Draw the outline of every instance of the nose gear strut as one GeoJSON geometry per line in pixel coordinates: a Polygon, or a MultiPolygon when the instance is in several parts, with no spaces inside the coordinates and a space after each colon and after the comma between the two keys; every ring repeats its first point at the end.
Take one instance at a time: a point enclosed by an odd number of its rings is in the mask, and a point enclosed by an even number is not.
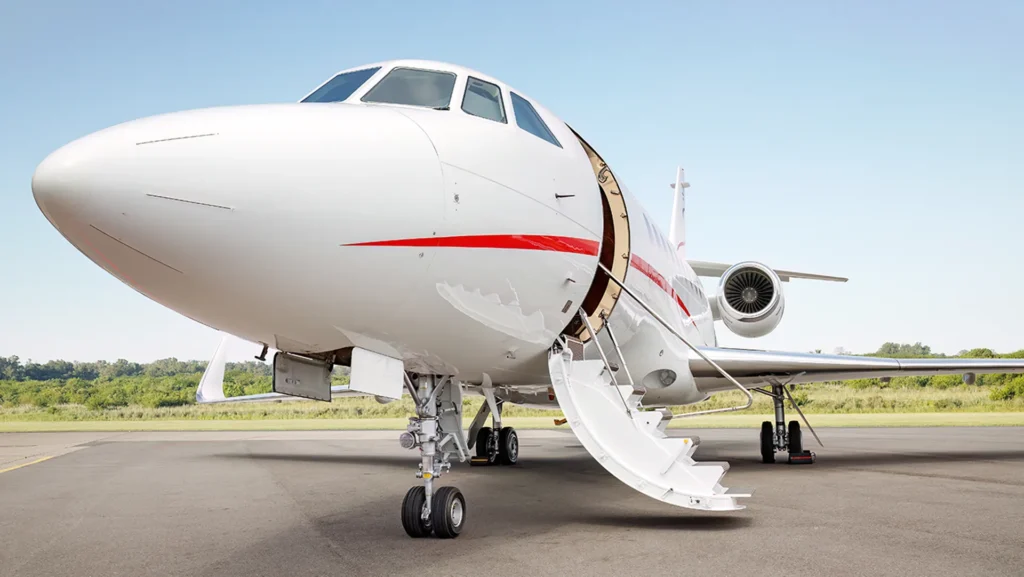
{"type": "Polygon", "coordinates": [[[433,482],[451,469],[450,457],[456,454],[462,463],[470,457],[462,424],[462,386],[447,376],[420,375],[416,377],[417,385],[406,375],[406,385],[416,404],[417,417],[410,417],[407,432],[401,435],[400,442],[404,448],[419,448],[421,460],[417,474],[423,481],[423,485],[413,487],[407,492],[402,505],[402,524],[408,535],[415,538],[428,536],[432,533],[441,538],[455,538],[460,534],[465,522],[467,509],[464,496],[456,487],[446,486],[435,489],[433,482]]]}

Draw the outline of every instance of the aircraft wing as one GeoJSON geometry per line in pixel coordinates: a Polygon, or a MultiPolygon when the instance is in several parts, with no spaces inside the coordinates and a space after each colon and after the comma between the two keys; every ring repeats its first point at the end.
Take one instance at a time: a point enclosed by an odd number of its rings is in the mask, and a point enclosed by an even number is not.
{"type": "MultiPolygon", "coordinates": [[[[886,358],[722,348],[702,347],[700,351],[743,384],[767,383],[772,377],[784,382],[805,383],[873,378],[959,374],[1024,373],[1024,359],[952,359],[940,358],[918,359],[894,359],[886,358]]],[[[729,383],[710,364],[698,357],[689,359],[689,367],[701,389],[716,389],[719,380],[724,387],[729,383]]]]}
{"type": "MultiPolygon", "coordinates": [[[[687,260],[688,263],[698,276],[713,277],[719,277],[733,265],[726,263],[719,263],[691,260],[687,260]]],[[[802,279],[841,282],[847,282],[848,278],[817,274],[813,273],[806,273],[777,269],[773,269],[783,282],[787,282],[791,279],[802,279]]]]}

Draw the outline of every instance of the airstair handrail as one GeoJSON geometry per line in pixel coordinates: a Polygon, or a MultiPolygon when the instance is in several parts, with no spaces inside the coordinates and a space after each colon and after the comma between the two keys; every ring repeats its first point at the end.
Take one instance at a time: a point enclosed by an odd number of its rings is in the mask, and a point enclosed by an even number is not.
{"type": "MultiPolygon", "coordinates": [[[[659,322],[665,328],[685,344],[689,348],[710,365],[735,387],[745,394],[747,398],[747,403],[741,406],[713,409],[689,413],[673,414],[672,418],[691,417],[715,413],[728,412],[744,410],[752,406],[753,402],[753,397],[749,390],[730,375],[716,363],[692,344],[681,334],[677,331],[644,301],[635,294],[610,272],[602,263],[597,263],[601,270],[627,294],[659,322]]],[[[626,359],[621,359],[624,365],[626,359]]],[[[605,328],[609,323],[605,321],[605,328]]],[[[592,334],[596,342],[596,335],[592,334]]]]}
{"type": "MultiPolygon", "coordinates": [[[[598,350],[610,377],[613,385],[618,386],[618,384],[606,354],[603,348],[598,341],[594,330],[585,312],[582,307],[579,310],[579,315],[582,321],[589,332],[598,350]]],[[[618,396],[622,399],[627,415],[632,415],[627,402],[621,395],[618,396]]],[[[619,352],[621,362],[625,368],[625,360],[619,352]]],[[[610,334],[610,328],[605,321],[604,327],[608,329],[610,334]]],[[[629,377],[630,384],[633,385],[631,377],[629,377]]],[[[626,373],[628,378],[629,374],[627,369],[626,373]]]]}

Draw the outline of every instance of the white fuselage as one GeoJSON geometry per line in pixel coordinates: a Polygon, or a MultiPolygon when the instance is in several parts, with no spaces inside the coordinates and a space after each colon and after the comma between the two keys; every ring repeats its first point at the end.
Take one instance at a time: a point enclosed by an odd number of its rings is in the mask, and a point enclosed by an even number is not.
{"type": "MultiPolygon", "coordinates": [[[[186,111],[136,120],[88,135],[54,152],[37,168],[32,187],[41,210],[63,235],[99,266],[155,301],[205,325],[277,349],[299,353],[318,353],[356,346],[404,360],[407,371],[457,375],[467,383],[478,383],[486,372],[496,384],[528,391],[530,384],[547,388],[547,350],[573,319],[596,276],[605,223],[600,187],[587,153],[570,128],[537,103],[531,101],[561,145],[557,147],[517,127],[506,84],[453,65],[405,61],[406,66],[442,67],[457,74],[450,110],[358,102],[374,79],[345,102],[239,106],[186,111]],[[509,118],[506,124],[466,114],[458,107],[468,74],[501,85],[509,118]]],[[[708,300],[698,279],[632,195],[622,187],[628,222],[630,234],[626,285],[696,345],[715,346],[715,334],[708,300]]],[[[688,350],[624,294],[609,317],[634,380],[645,382],[652,402],[680,403],[701,400],[687,368],[688,350]],[[664,368],[676,373],[674,382],[656,382],[664,368]]]]}

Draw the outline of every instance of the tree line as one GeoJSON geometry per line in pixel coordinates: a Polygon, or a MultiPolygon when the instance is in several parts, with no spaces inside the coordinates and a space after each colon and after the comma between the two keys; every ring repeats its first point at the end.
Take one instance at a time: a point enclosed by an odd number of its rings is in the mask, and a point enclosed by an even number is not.
{"type": "MultiPolygon", "coordinates": [[[[952,357],[939,353],[933,353],[930,347],[919,342],[913,344],[886,342],[876,352],[856,356],[870,356],[888,358],[1004,358],[1024,359],[1024,349],[1002,355],[989,348],[977,348],[961,351],[952,357]]],[[[929,387],[943,389],[967,385],[963,382],[961,375],[938,375],[930,376],[895,377],[890,380],[884,381],[877,379],[862,379],[843,381],[843,385],[856,389],[881,388],[914,388],[929,387]]],[[[982,374],[976,376],[976,381],[973,386],[990,388],[990,399],[997,401],[1008,401],[1018,397],[1024,399],[1024,375],[1002,374],[982,374]]],[[[851,354],[839,349],[840,354],[851,354]]]]}
{"type": "MultiPolygon", "coordinates": [[[[114,362],[103,361],[89,362],[73,362],[62,360],[53,360],[45,363],[21,362],[18,356],[0,357],[0,380],[18,381],[31,380],[43,381],[75,379],[92,380],[103,379],[107,380],[119,377],[135,377],[139,376],[160,377],[201,374],[209,363],[205,361],[180,361],[175,358],[162,359],[149,363],[136,363],[121,359],[114,362]]],[[[249,361],[240,363],[226,363],[226,371],[237,370],[259,376],[271,376],[271,368],[269,364],[256,361],[249,361]]]]}
{"type": "MultiPolygon", "coordinates": [[[[174,358],[163,359],[148,363],[136,363],[121,359],[116,361],[76,362],[56,360],[43,363],[23,362],[16,356],[0,357],[0,407],[11,408],[26,405],[44,408],[68,404],[83,405],[93,410],[134,405],[150,407],[178,406],[194,403],[195,390],[208,363],[204,361],[180,361],[174,358]]],[[[962,386],[988,387],[992,400],[1008,400],[1024,397],[1024,375],[978,375],[975,385],[965,385],[959,375],[924,377],[898,377],[885,382],[875,379],[865,379],[843,382],[847,386],[857,389],[899,387],[915,388],[922,387],[948,388],[962,386]]],[[[271,390],[272,367],[266,362],[248,361],[239,363],[227,363],[224,384],[225,394],[229,396],[264,393],[271,390]]],[[[931,352],[930,347],[920,344],[885,343],[876,351],[867,355],[891,358],[941,358],[947,356],[931,352]]],[[[1024,350],[1006,354],[999,354],[986,347],[959,352],[955,357],[974,358],[1024,358],[1024,350]]],[[[343,370],[337,370],[334,378],[336,383],[348,382],[343,370]]]]}

